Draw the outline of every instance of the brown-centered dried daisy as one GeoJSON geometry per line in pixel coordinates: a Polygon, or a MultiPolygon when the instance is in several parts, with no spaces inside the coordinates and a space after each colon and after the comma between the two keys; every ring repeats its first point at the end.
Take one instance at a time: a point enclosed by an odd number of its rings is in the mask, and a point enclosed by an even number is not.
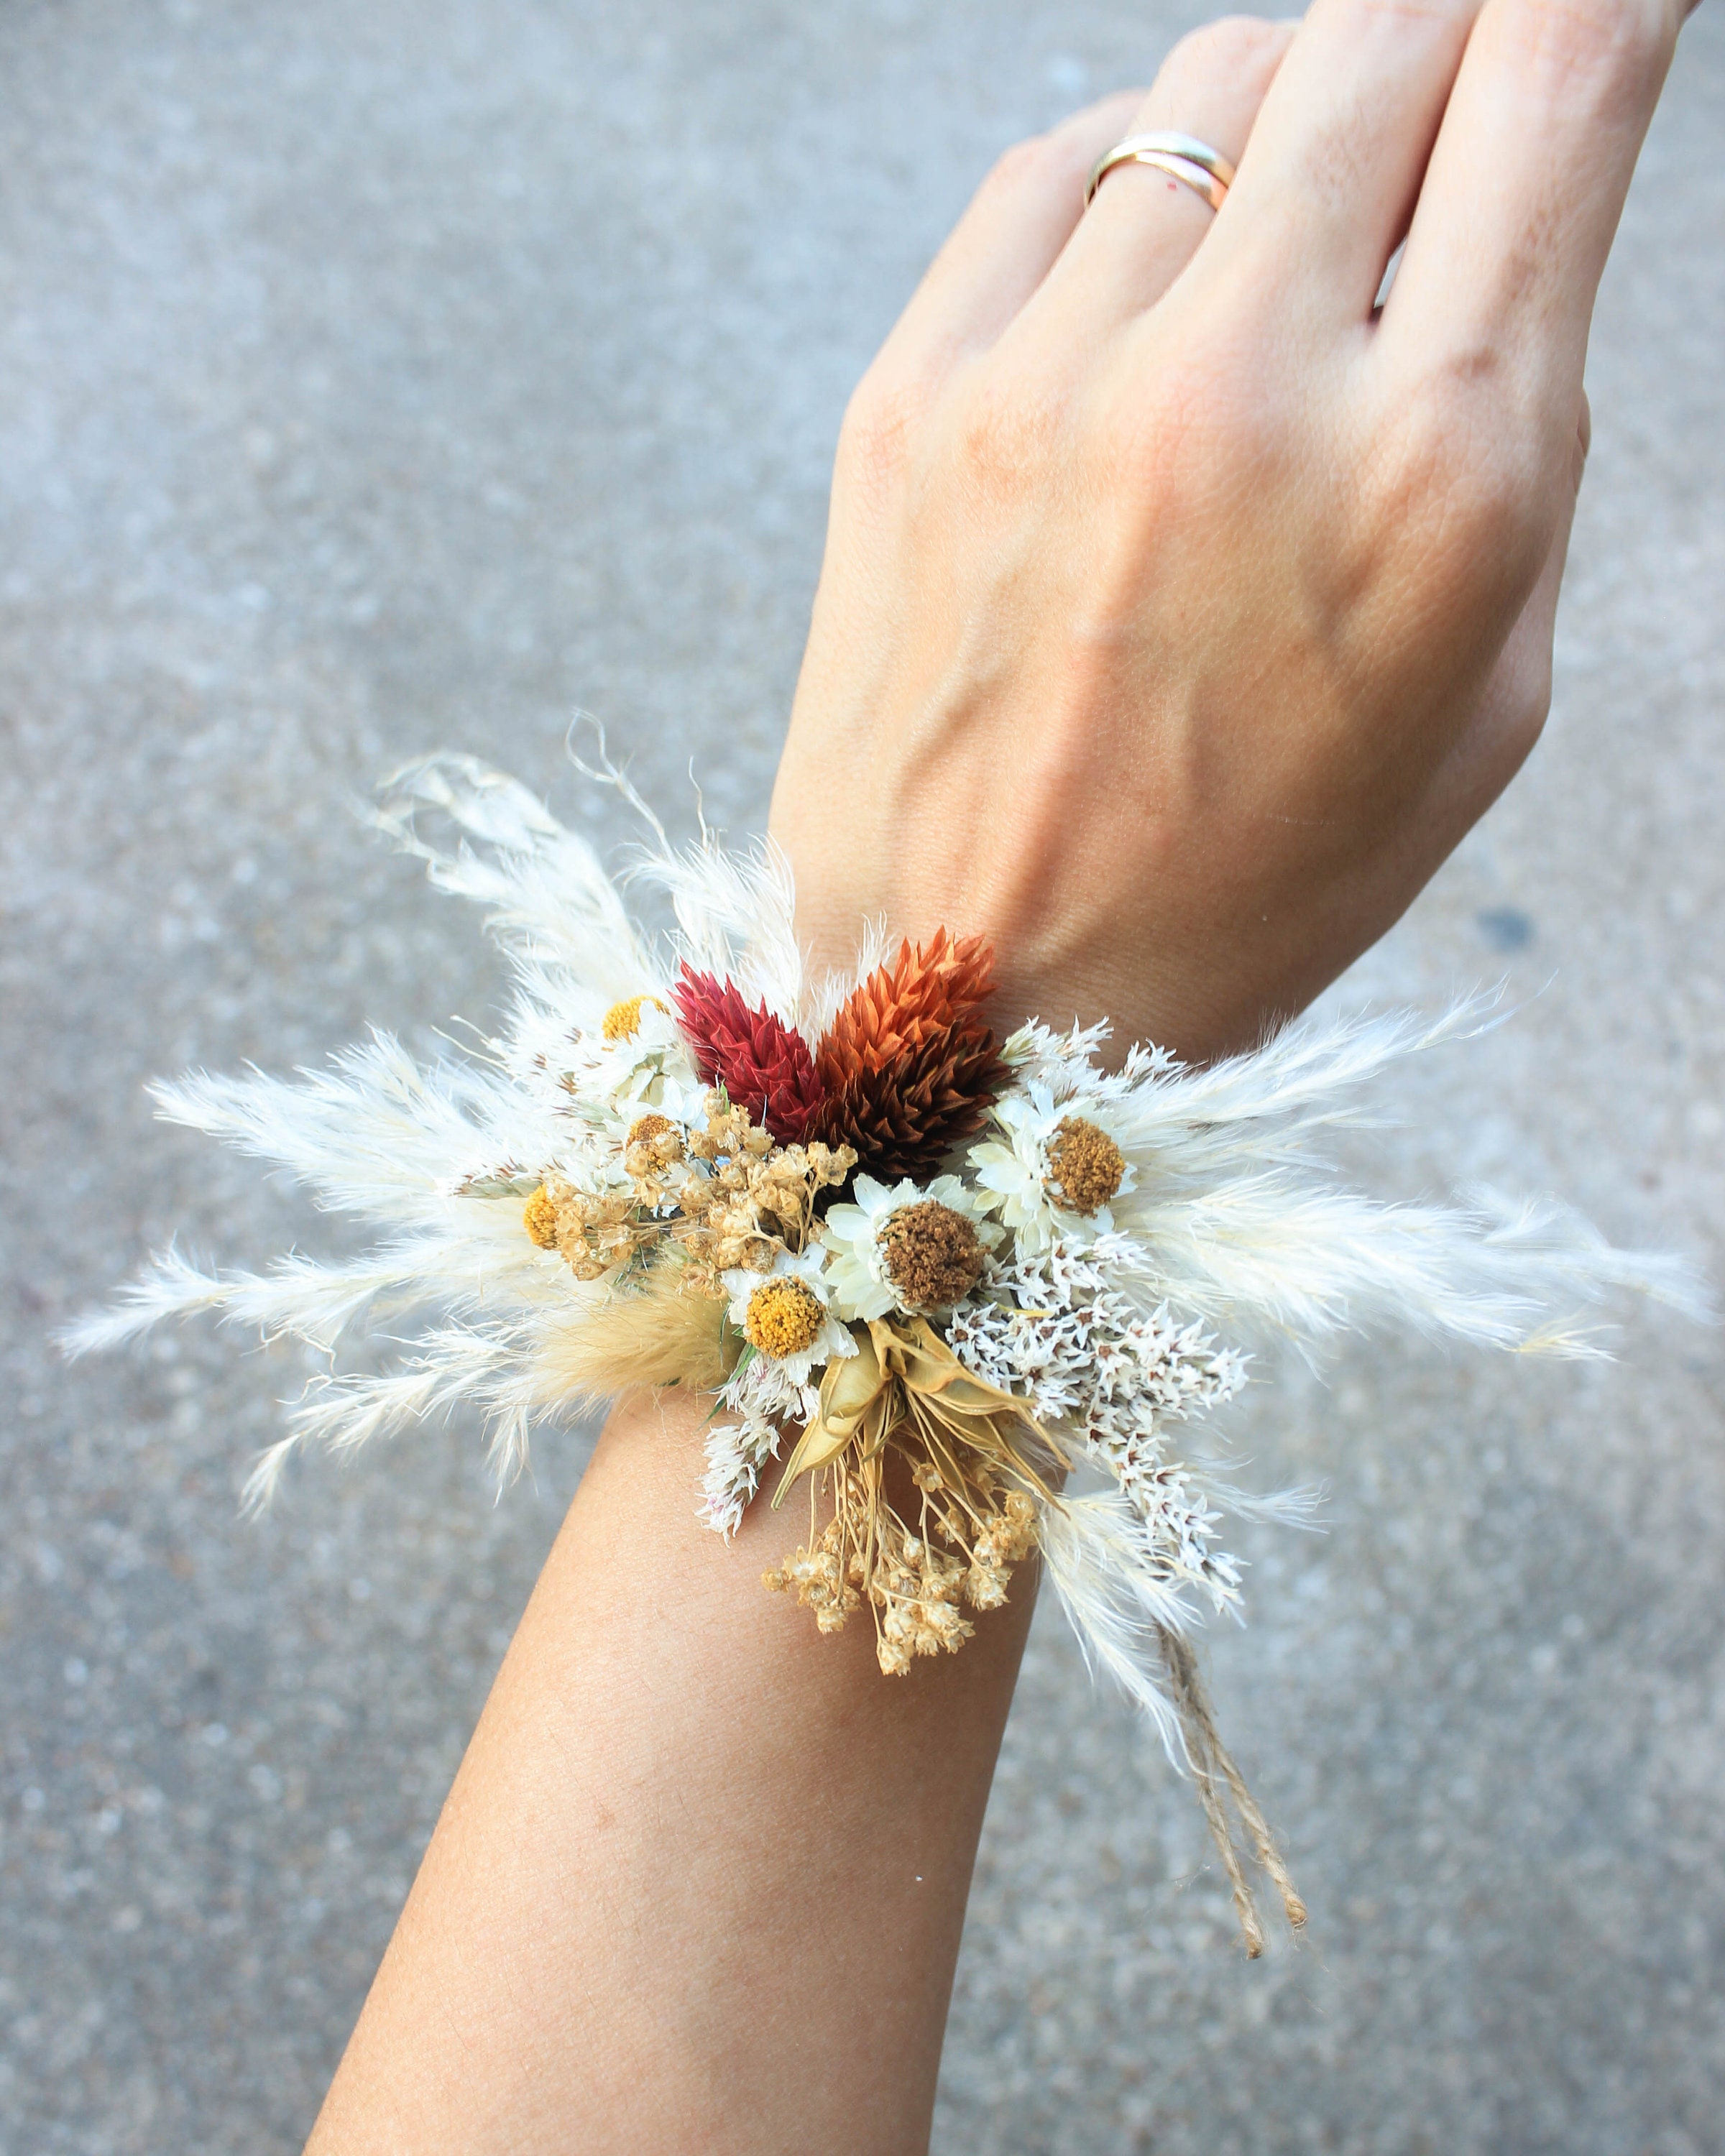
{"type": "Polygon", "coordinates": [[[882,1264],[902,1304],[909,1309],[936,1311],[950,1307],[973,1289],[985,1268],[986,1255],[973,1220],[932,1197],[900,1209],[888,1218],[879,1236],[882,1264]]]}
{"type": "Polygon", "coordinates": [[[1048,1143],[1049,1183],[1061,1204],[1070,1211],[1091,1216],[1109,1204],[1119,1191],[1127,1165],[1121,1148],[1106,1132],[1084,1117],[1067,1116],[1060,1122],[1048,1143]]]}

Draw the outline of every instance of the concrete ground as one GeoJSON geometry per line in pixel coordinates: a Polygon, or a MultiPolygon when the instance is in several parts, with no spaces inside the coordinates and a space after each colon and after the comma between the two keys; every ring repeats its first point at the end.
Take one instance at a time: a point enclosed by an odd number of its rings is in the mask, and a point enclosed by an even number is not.
{"type": "MultiPolygon", "coordinates": [[[[468,1430],[300,1469],[262,1526],[235,1519],[236,1489],[300,1367],[192,1327],[128,1358],[64,1368],[47,1337],[169,1235],[236,1259],[338,1232],[247,1165],[151,1122],[140,1087],[151,1072],[315,1060],[375,1019],[418,1040],[496,994],[475,927],[362,831],[348,804],[398,758],[446,743],[493,758],[603,829],[562,757],[572,706],[601,713],[647,789],[689,823],[691,757],[716,820],[761,819],[818,561],[828,459],[845,394],[992,153],[1100,87],[1146,76],[1189,14],[1070,0],[848,0],[816,10],[745,0],[15,0],[0,13],[0,613],[4,1407],[0,1411],[0,2150],[4,2156],[266,2155],[300,2146],[583,1456],[566,1438],[495,1507],[468,1430]]],[[[1052,1611],[1040,1622],[990,1815],[953,2010],[936,2143],[945,2156],[1319,2150],[1400,2156],[1704,2156],[1725,2146],[1725,1482],[1719,1336],[1630,1312],[1615,1366],[1554,1368],[1363,1345],[1325,1376],[1260,1388],[1241,1432],[1258,1476],[1329,1485],[1324,1536],[1254,1535],[1250,1628],[1214,1641],[1218,1697],[1313,1907],[1309,1943],[1243,1964],[1192,1803],[1122,1707],[1093,1695],[1052,1611]]],[[[1388,1189],[1476,1177],[1570,1194],[1615,1235],[1717,1255],[1725,1212],[1724,747],[1725,348],[1725,27],[1709,8],[1690,27],[1605,288],[1591,369],[1596,439],[1561,631],[1555,717],[1527,774],[1346,992],[1431,998],[1502,973],[1529,1003],[1510,1029],[1402,1080],[1389,1099],[1412,1126],[1356,1159],[1388,1189]]]]}

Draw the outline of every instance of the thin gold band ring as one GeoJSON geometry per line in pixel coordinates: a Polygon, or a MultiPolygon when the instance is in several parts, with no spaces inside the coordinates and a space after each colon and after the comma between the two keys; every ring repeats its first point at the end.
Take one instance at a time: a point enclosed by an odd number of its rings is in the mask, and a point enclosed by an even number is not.
{"type": "Polygon", "coordinates": [[[1199,194],[1214,210],[1219,209],[1236,175],[1234,165],[1219,152],[1196,138],[1179,133],[1158,131],[1132,136],[1121,141],[1098,159],[1089,177],[1084,199],[1087,208],[1105,177],[1117,167],[1128,163],[1145,163],[1163,170],[1199,194]]]}

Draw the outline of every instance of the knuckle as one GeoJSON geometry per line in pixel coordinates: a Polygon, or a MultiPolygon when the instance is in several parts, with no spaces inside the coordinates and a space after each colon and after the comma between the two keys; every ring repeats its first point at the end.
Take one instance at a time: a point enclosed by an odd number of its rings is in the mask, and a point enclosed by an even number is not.
{"type": "Polygon", "coordinates": [[[1545,98],[1564,101],[1584,97],[1590,106],[1638,113],[1666,66],[1676,33],[1672,12],[1664,0],[1523,0],[1506,22],[1545,98]]]}
{"type": "Polygon", "coordinates": [[[1041,195],[1081,185],[1086,167],[1075,140],[1058,131],[1027,137],[1012,145],[998,158],[983,182],[983,193],[1019,199],[1027,195],[1041,195]]]}
{"type": "Polygon", "coordinates": [[[839,428],[837,471],[849,485],[874,490],[897,481],[912,460],[932,399],[932,387],[914,372],[886,368],[879,362],[866,372],[849,401],[839,428]]]}
{"type": "Polygon", "coordinates": [[[1256,488],[1273,487],[1301,449],[1301,429],[1292,422],[1271,372],[1242,367],[1225,346],[1199,336],[1163,361],[1158,369],[1153,394],[1146,398],[1139,383],[1127,382],[1098,438],[1103,458],[1129,475],[1137,496],[1158,514],[1173,513],[1173,505],[1202,497],[1230,497],[1244,484],[1256,488]]]}
{"type": "Polygon", "coordinates": [[[1425,551],[1430,572],[1441,578],[1447,565],[1466,579],[1483,562],[1501,578],[1532,574],[1546,524],[1546,461],[1543,431],[1516,398],[1505,393],[1502,362],[1487,352],[1470,362],[1451,362],[1408,402],[1378,455],[1362,495],[1368,543],[1377,547],[1409,541],[1425,551]]]}
{"type": "Polygon", "coordinates": [[[1171,49],[1158,81],[1158,90],[1173,85],[1183,90],[1194,83],[1225,83],[1231,88],[1258,89],[1273,70],[1286,41],[1286,31],[1270,19],[1245,15],[1224,16],[1189,33],[1171,49]]]}

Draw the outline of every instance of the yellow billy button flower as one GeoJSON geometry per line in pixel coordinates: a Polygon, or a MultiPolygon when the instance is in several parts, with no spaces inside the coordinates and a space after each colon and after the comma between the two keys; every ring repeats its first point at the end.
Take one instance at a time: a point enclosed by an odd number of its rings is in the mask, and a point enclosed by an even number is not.
{"type": "Polygon", "coordinates": [[[528,1198],[524,1214],[524,1222],[529,1239],[540,1249],[549,1250],[557,1248],[557,1206],[542,1183],[528,1198]]]}
{"type": "Polygon", "coordinates": [[[747,1341],[763,1354],[779,1360],[812,1348],[822,1332],[826,1313],[819,1299],[800,1279],[779,1274],[765,1279],[749,1297],[743,1328],[747,1341]]]}
{"type": "Polygon", "coordinates": [[[634,1037],[639,1029],[642,1009],[649,1004],[663,1012],[667,1008],[657,996],[644,993],[614,1004],[605,1013],[601,1027],[603,1040],[609,1046],[634,1037]]]}

